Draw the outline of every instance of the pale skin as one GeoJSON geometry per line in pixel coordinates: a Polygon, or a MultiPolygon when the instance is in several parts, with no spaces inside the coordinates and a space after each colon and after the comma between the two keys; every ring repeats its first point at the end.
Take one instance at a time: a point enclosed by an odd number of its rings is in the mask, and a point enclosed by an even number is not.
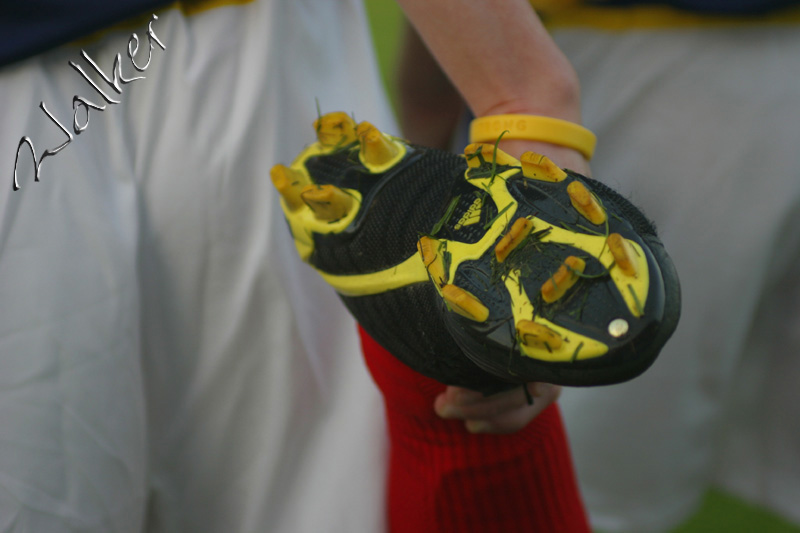
{"type": "MultiPolygon", "coordinates": [[[[504,0],[500,2],[477,0],[397,0],[411,24],[406,30],[398,74],[401,122],[405,136],[414,143],[447,149],[453,132],[466,105],[476,117],[512,113],[550,116],[581,124],[579,83],[575,71],[550,37],[530,4],[524,0],[504,0]]],[[[545,383],[529,383],[524,386],[535,400],[531,406],[522,387],[487,397],[478,392],[451,386],[437,397],[433,407],[441,418],[463,420],[468,431],[475,433],[513,433],[523,428],[559,397],[562,387],[545,383]]],[[[500,142],[501,149],[516,157],[529,150],[547,156],[560,166],[590,175],[589,163],[575,150],[545,143],[522,140],[509,140],[500,142]]]]}

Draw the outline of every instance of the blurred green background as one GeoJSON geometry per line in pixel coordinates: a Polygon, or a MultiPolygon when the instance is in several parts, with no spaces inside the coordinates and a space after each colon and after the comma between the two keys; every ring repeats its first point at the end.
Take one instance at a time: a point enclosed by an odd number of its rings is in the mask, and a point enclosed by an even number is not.
{"type": "MultiPolygon", "coordinates": [[[[686,523],[674,530],[673,533],[800,533],[800,528],[792,525],[765,509],[751,505],[727,493],[717,490],[710,490],[706,495],[702,505],[695,515],[686,523]]],[[[394,67],[401,36],[403,15],[396,3],[389,0],[365,0],[379,61],[383,79],[391,98],[395,99],[394,80],[394,67]]]]}

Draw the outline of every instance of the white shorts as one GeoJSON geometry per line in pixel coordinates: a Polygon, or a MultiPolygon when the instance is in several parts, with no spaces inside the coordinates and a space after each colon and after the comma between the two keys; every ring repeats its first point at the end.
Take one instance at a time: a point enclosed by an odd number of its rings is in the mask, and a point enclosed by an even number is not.
{"type": "Polygon", "coordinates": [[[384,443],[381,399],[363,367],[353,322],[331,290],[297,258],[267,173],[274,163],[287,163],[314,136],[315,98],[323,111],[343,110],[389,131],[397,131],[380,87],[362,6],[356,1],[243,1],[189,15],[174,8],[159,12],[151,27],[166,49],[154,46],[148,69],[137,74],[125,52],[132,32],[139,34],[139,64],[143,66],[147,44],[147,19],[0,69],[0,101],[5,102],[0,139],[0,497],[0,531],[169,532],[381,531],[384,518],[384,443]],[[79,46],[110,75],[115,54],[120,53],[123,77],[146,76],[121,87],[121,95],[93,74],[106,95],[120,101],[101,111],[79,103],[78,125],[90,122],[79,135],[72,131],[74,94],[99,105],[107,103],[68,61],[92,71],[79,46]],[[39,102],[72,133],[73,141],[43,161],[38,184],[28,146],[22,146],[17,167],[20,190],[12,191],[12,170],[20,137],[30,136],[38,156],[68,139],[39,106],[39,102]]]}
{"type": "Polygon", "coordinates": [[[611,532],[662,532],[687,517],[710,484],[716,483],[800,523],[800,407],[795,390],[800,379],[800,131],[800,32],[796,26],[744,26],[733,27],[611,31],[584,28],[556,29],[553,36],[577,68],[581,80],[585,124],[598,134],[599,145],[592,167],[594,176],[625,194],[653,219],[682,279],[683,311],[680,326],[652,368],[637,380],[609,388],[565,390],[561,403],[569,431],[581,486],[595,527],[611,532]]]}

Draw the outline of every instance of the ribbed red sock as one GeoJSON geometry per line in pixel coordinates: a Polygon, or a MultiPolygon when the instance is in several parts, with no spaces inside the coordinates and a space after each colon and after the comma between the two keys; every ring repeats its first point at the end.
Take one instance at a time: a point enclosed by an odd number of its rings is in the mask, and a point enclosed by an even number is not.
{"type": "Polygon", "coordinates": [[[473,435],[466,431],[462,421],[440,419],[433,410],[434,399],[446,387],[414,371],[396,359],[359,328],[366,361],[374,379],[384,395],[391,444],[388,492],[389,533],[490,533],[533,532],[582,533],[590,531],[578,489],[560,413],[556,405],[550,406],[524,429],[512,435],[473,435]]]}

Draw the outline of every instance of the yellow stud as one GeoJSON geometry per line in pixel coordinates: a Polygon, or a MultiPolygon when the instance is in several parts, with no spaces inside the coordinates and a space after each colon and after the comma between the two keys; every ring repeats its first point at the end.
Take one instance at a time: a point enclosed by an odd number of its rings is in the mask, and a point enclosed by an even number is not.
{"type": "Polygon", "coordinates": [[[521,343],[529,347],[545,349],[549,352],[560,349],[562,345],[563,341],[560,335],[548,327],[529,320],[520,320],[516,325],[516,331],[521,343]]]}
{"type": "Polygon", "coordinates": [[[529,235],[533,228],[533,221],[527,218],[518,218],[513,224],[509,230],[498,243],[495,248],[495,253],[497,261],[502,263],[515,248],[529,235]]]}
{"type": "Polygon", "coordinates": [[[569,256],[564,261],[557,271],[541,286],[541,296],[546,303],[553,303],[562,297],[576,282],[579,278],[579,274],[585,270],[585,261],[575,256],[569,256]]]}
{"type": "Polygon", "coordinates": [[[439,253],[441,243],[437,240],[423,235],[417,243],[417,249],[432,280],[440,287],[444,286],[447,280],[447,274],[445,270],[443,254],[439,253]]]}
{"type": "Polygon", "coordinates": [[[332,112],[321,116],[320,118],[314,121],[313,125],[317,133],[318,142],[325,146],[332,146],[349,144],[356,140],[355,122],[350,116],[343,112],[332,112]]]}
{"type": "Polygon", "coordinates": [[[489,310],[479,299],[467,291],[449,283],[442,288],[442,295],[445,300],[453,311],[460,315],[477,322],[483,322],[487,320],[489,316],[489,310]]]}
{"type": "Polygon", "coordinates": [[[303,173],[280,164],[272,167],[270,171],[270,177],[273,184],[283,198],[290,210],[294,211],[304,205],[301,195],[304,186],[308,184],[308,179],[303,173]]]}
{"type": "Polygon", "coordinates": [[[598,225],[603,224],[606,220],[606,215],[604,211],[597,200],[581,182],[574,181],[568,185],[567,190],[574,208],[583,216],[593,224],[598,225]]]}
{"type": "Polygon", "coordinates": [[[305,204],[309,206],[318,220],[331,222],[344,218],[350,211],[353,201],[353,197],[337,187],[330,185],[306,185],[302,190],[301,197],[305,204]]]}
{"type": "Polygon", "coordinates": [[[566,172],[560,168],[547,157],[533,152],[524,152],[520,158],[523,174],[525,177],[536,180],[550,182],[559,182],[564,180],[567,176],[566,172]]]}
{"type": "Polygon", "coordinates": [[[356,131],[360,144],[360,156],[362,160],[366,165],[377,166],[385,165],[398,156],[400,151],[393,141],[389,139],[374,126],[368,122],[361,122],[357,127],[356,131]]]}
{"type": "Polygon", "coordinates": [[[608,237],[607,241],[611,252],[614,258],[616,266],[626,275],[630,277],[636,277],[638,274],[638,263],[636,259],[636,253],[630,242],[617,233],[611,233],[608,237]]]}
{"type": "Polygon", "coordinates": [[[477,168],[481,166],[481,158],[486,163],[491,164],[494,156],[497,165],[515,166],[519,166],[520,162],[515,158],[497,148],[495,156],[495,145],[486,143],[473,143],[466,146],[463,153],[466,157],[469,168],[477,168]]]}

